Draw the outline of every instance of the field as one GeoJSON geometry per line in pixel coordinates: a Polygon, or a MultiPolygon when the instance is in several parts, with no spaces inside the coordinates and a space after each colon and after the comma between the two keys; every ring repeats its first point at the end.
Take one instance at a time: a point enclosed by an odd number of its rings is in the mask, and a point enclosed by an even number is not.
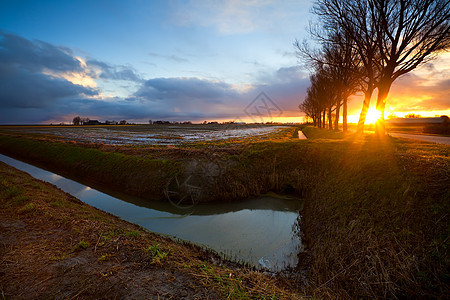
{"type": "MultiPolygon", "coordinates": [[[[393,133],[402,133],[420,135],[432,135],[449,136],[448,134],[430,131],[430,126],[439,127],[442,125],[430,124],[393,124],[386,121],[386,129],[388,133],[392,132],[393,133]]],[[[367,124],[364,126],[366,131],[371,132],[375,131],[375,124],[367,124]]],[[[357,124],[352,123],[348,125],[349,130],[356,131],[357,129],[357,124]]]]}
{"type": "Polygon", "coordinates": [[[287,126],[255,125],[226,124],[220,125],[193,125],[189,124],[177,125],[123,125],[91,126],[1,126],[0,131],[29,134],[51,137],[69,141],[73,141],[85,143],[111,144],[114,145],[174,145],[204,141],[208,141],[249,138],[252,137],[264,138],[273,133],[287,128],[287,126]]]}

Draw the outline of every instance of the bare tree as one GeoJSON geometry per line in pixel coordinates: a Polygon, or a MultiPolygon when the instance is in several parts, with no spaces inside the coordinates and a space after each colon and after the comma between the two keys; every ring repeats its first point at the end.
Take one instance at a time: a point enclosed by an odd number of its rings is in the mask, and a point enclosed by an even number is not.
{"type": "Polygon", "coordinates": [[[80,124],[83,125],[89,122],[91,120],[89,118],[85,117],[86,118],[81,118],[81,120],[80,124]]]}
{"type": "MultiPolygon", "coordinates": [[[[297,49],[297,54],[300,59],[305,62],[316,71],[322,68],[327,74],[329,86],[329,93],[334,96],[335,111],[334,128],[338,131],[341,108],[342,106],[343,120],[343,130],[347,131],[347,105],[349,96],[358,91],[357,87],[360,83],[362,77],[359,54],[354,45],[353,36],[348,34],[346,30],[342,29],[340,24],[337,21],[341,19],[337,17],[333,19],[327,11],[327,6],[318,1],[313,11],[323,17],[322,26],[317,26],[317,24],[310,24],[309,31],[312,38],[323,46],[319,49],[311,49],[305,41],[302,45],[297,41],[293,44],[297,49]]],[[[329,120],[331,113],[329,109],[329,120]]],[[[329,128],[333,128],[330,124],[329,128]]]]}
{"type": "Polygon", "coordinates": [[[326,122],[328,119],[328,128],[333,129],[332,114],[336,107],[336,101],[339,95],[333,87],[335,84],[328,69],[322,66],[317,68],[316,72],[311,75],[310,78],[311,85],[307,91],[307,95],[303,102],[299,106],[300,110],[304,112],[308,116],[312,118],[314,123],[319,127],[326,128],[326,122]]]}
{"type": "Polygon", "coordinates": [[[377,61],[380,72],[380,80],[378,87],[377,108],[382,114],[381,124],[377,128],[379,132],[384,132],[384,115],[386,103],[392,83],[398,78],[434,58],[436,53],[450,48],[450,0],[373,0],[373,18],[377,20],[378,50],[381,59],[377,61]]]}
{"type": "MultiPolygon", "coordinates": [[[[374,25],[375,21],[368,2],[364,0],[317,0],[313,8],[313,13],[319,16],[319,19],[323,27],[337,35],[344,36],[347,46],[352,48],[354,52],[352,57],[346,63],[351,63],[351,71],[354,72],[353,79],[359,79],[359,90],[363,93],[364,97],[363,103],[358,124],[358,130],[362,131],[363,129],[372,94],[377,84],[378,78],[378,74],[375,63],[377,56],[377,32],[374,25]]],[[[316,40],[321,33],[317,29],[313,35],[316,40]]]]}
{"type": "MultiPolygon", "coordinates": [[[[351,38],[353,47],[359,54],[361,82],[361,89],[364,94],[364,101],[360,116],[359,126],[361,130],[364,123],[371,96],[375,88],[378,88],[377,103],[377,108],[382,114],[380,125],[377,129],[384,132],[384,114],[387,98],[392,84],[396,79],[435,57],[438,52],[448,49],[450,44],[449,27],[450,7],[449,0],[317,0],[314,6],[313,13],[318,15],[325,32],[333,31],[342,31],[351,38]]],[[[320,31],[316,31],[316,37],[320,31]]],[[[326,34],[323,39],[327,39],[326,34]]]]}
{"type": "Polygon", "coordinates": [[[324,63],[328,69],[329,75],[332,81],[332,87],[334,90],[336,95],[335,108],[336,115],[335,120],[335,130],[339,129],[340,108],[342,104],[343,116],[343,130],[347,132],[347,109],[348,97],[357,91],[356,87],[358,86],[359,78],[357,71],[357,54],[351,44],[351,40],[346,35],[336,31],[330,38],[332,42],[325,44],[322,50],[324,59],[324,63]]]}
{"type": "Polygon", "coordinates": [[[77,125],[77,126],[81,124],[81,117],[79,116],[77,116],[73,118],[73,125],[77,125]]]}

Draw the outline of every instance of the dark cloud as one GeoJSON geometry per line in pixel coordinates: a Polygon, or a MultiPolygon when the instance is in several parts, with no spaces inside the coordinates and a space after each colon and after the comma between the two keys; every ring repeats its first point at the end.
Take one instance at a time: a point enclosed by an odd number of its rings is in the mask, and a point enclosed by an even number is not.
{"type": "Polygon", "coordinates": [[[194,78],[158,78],[145,81],[141,87],[130,101],[138,101],[161,112],[170,112],[172,116],[196,117],[200,115],[207,119],[238,118],[247,118],[245,110],[262,91],[283,111],[283,116],[294,116],[299,115],[298,106],[309,84],[309,78],[296,66],[279,69],[270,75],[265,74],[267,84],[255,84],[242,89],[220,81],[213,81],[194,78]]]}
{"type": "Polygon", "coordinates": [[[21,37],[0,31],[0,62],[7,63],[11,65],[15,65],[20,68],[26,69],[32,72],[39,72],[46,69],[56,71],[81,71],[82,69],[80,61],[75,58],[71,50],[67,48],[55,46],[41,41],[31,41],[21,37]]]}
{"type": "MultiPolygon", "coordinates": [[[[99,77],[103,79],[122,80],[126,81],[141,82],[142,80],[140,76],[136,72],[134,69],[128,66],[117,66],[109,64],[96,60],[89,60],[85,63],[89,66],[95,66],[101,70],[99,77]]],[[[96,76],[95,74],[91,74],[92,76],[96,76]]]]}
{"type": "Polygon", "coordinates": [[[145,81],[139,90],[135,94],[135,96],[145,100],[153,101],[158,100],[173,101],[177,102],[190,101],[221,102],[228,99],[239,96],[237,91],[233,89],[231,85],[223,82],[209,81],[196,78],[156,78],[145,81]]]}
{"type": "Polygon", "coordinates": [[[293,66],[289,67],[283,67],[277,70],[276,73],[276,78],[280,81],[284,82],[288,82],[297,81],[306,78],[305,74],[299,66],[293,66]]]}
{"type": "Polygon", "coordinates": [[[79,60],[75,58],[69,49],[55,46],[41,41],[30,41],[21,37],[0,32],[0,109],[2,113],[0,122],[4,123],[8,119],[14,119],[18,122],[27,122],[32,112],[41,111],[41,117],[45,117],[57,103],[76,97],[84,97],[97,95],[99,93],[94,89],[81,86],[47,73],[70,72],[81,72],[82,68],[79,60]],[[13,110],[17,113],[12,114],[13,110]]]}
{"type": "Polygon", "coordinates": [[[289,67],[284,67],[279,69],[270,76],[265,75],[261,79],[265,84],[256,85],[254,90],[263,91],[282,109],[284,117],[290,116],[293,117],[299,115],[300,113],[298,106],[303,100],[306,94],[306,90],[310,83],[309,78],[303,70],[298,66],[293,66],[289,67]]]}
{"type": "Polygon", "coordinates": [[[70,97],[81,95],[92,96],[98,94],[95,90],[78,85],[73,84],[65,79],[58,78],[40,73],[33,73],[27,70],[15,69],[0,62],[0,107],[5,108],[5,107],[30,108],[46,107],[58,100],[70,97]]]}

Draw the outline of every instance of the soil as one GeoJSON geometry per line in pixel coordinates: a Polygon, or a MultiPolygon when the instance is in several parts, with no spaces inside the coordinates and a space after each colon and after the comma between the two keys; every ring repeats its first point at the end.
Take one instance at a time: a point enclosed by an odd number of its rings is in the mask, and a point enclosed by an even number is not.
{"type": "Polygon", "coordinates": [[[0,162],[0,266],[0,294],[7,299],[47,299],[52,298],[107,299],[207,299],[261,297],[272,297],[289,299],[301,297],[292,292],[294,283],[281,276],[252,270],[224,261],[215,255],[192,245],[176,243],[172,240],[147,231],[138,226],[96,209],[65,193],[52,185],[33,178],[27,174],[0,162]]]}

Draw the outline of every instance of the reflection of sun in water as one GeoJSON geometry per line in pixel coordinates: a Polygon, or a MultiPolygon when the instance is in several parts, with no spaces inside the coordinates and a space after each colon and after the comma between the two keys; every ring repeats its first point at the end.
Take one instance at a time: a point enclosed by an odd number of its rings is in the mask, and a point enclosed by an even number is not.
{"type": "Polygon", "coordinates": [[[370,108],[367,113],[366,119],[365,123],[368,124],[372,124],[376,123],[381,116],[381,112],[377,110],[374,108],[370,108]]]}

